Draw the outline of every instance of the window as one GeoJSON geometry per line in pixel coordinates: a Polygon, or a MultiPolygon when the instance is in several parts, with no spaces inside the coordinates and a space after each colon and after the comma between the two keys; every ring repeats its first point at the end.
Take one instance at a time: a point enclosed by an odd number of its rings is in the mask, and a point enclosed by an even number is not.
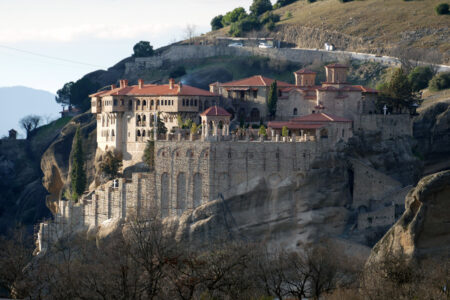
{"type": "Polygon", "coordinates": [[[150,102],[150,106],[153,106],[154,105],[154,101],[152,99],[150,102]]]}
{"type": "Polygon", "coordinates": [[[147,103],[145,99],[143,102],[143,107],[146,107],[147,103]]]}
{"type": "Polygon", "coordinates": [[[156,103],[157,106],[159,106],[159,100],[157,100],[156,103]]]}
{"type": "Polygon", "coordinates": [[[139,131],[138,129],[136,134],[139,138],[141,135],[141,134],[140,130],[139,131]]]}
{"type": "Polygon", "coordinates": [[[139,109],[140,104],[140,100],[136,100],[136,110],[139,109]]]}
{"type": "Polygon", "coordinates": [[[256,98],[257,98],[257,94],[258,90],[256,89],[254,90],[253,91],[253,97],[256,98]]]}
{"type": "Polygon", "coordinates": [[[122,98],[120,101],[120,105],[123,106],[124,104],[124,100],[122,98]]]}
{"type": "Polygon", "coordinates": [[[131,109],[132,105],[132,100],[129,100],[128,103],[129,109],[131,109]]]}
{"type": "Polygon", "coordinates": [[[113,102],[115,107],[116,105],[117,107],[118,103],[117,99],[112,100],[115,102],[113,102]]]}
{"type": "Polygon", "coordinates": [[[166,99],[164,105],[167,105],[167,101],[166,99]]]}
{"type": "Polygon", "coordinates": [[[144,129],[142,132],[142,136],[145,137],[146,135],[146,131],[144,129]]]}
{"type": "Polygon", "coordinates": [[[185,106],[185,99],[183,99],[182,102],[182,106],[185,106]]]}
{"type": "Polygon", "coordinates": [[[172,99],[171,102],[172,107],[174,103],[172,99]]]}
{"type": "Polygon", "coordinates": [[[190,101],[190,106],[193,106],[194,103],[192,98],[190,101]]]}
{"type": "Polygon", "coordinates": [[[194,104],[194,106],[197,106],[197,99],[195,99],[194,104]]]}
{"type": "Polygon", "coordinates": [[[298,113],[298,112],[297,108],[294,108],[293,111],[293,115],[297,115],[298,113]]]}

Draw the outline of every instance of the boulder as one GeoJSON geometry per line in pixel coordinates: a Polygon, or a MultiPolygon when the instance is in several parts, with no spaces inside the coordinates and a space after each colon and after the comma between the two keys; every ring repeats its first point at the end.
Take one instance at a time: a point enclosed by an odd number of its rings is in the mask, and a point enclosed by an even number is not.
{"type": "Polygon", "coordinates": [[[405,200],[406,211],[397,222],[374,247],[368,260],[368,265],[385,260],[390,257],[405,257],[412,262],[432,257],[437,258],[450,259],[450,171],[444,171],[423,177],[414,189],[410,191],[405,200]]]}

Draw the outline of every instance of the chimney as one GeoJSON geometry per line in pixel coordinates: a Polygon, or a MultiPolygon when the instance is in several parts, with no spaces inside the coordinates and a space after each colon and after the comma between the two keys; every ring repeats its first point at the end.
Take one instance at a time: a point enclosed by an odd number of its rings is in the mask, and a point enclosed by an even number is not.
{"type": "Polygon", "coordinates": [[[125,80],[124,78],[123,83],[123,87],[127,87],[128,85],[128,80],[125,80]]]}
{"type": "Polygon", "coordinates": [[[169,88],[172,89],[174,88],[174,84],[175,82],[173,78],[170,78],[169,81],[169,88]]]}
{"type": "Polygon", "coordinates": [[[181,92],[182,84],[182,83],[180,80],[178,87],[178,92],[181,92]]]}
{"type": "Polygon", "coordinates": [[[114,89],[116,88],[115,84],[113,84],[110,86],[112,91],[114,89]]]}
{"type": "Polygon", "coordinates": [[[142,79],[138,79],[138,85],[139,89],[142,89],[144,84],[143,80],[142,79]]]}
{"type": "Polygon", "coordinates": [[[123,88],[123,81],[121,78],[119,81],[119,88],[123,88]]]}

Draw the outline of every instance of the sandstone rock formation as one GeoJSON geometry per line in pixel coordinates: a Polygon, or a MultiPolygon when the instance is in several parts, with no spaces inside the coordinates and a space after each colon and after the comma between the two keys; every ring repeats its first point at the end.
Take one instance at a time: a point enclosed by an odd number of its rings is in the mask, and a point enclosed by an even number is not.
{"type": "Polygon", "coordinates": [[[77,127],[80,126],[83,146],[83,151],[85,156],[88,184],[94,180],[95,170],[96,140],[96,121],[93,115],[89,113],[86,113],[73,118],[62,130],[58,137],[48,148],[42,156],[41,163],[41,168],[43,173],[43,177],[42,181],[44,186],[50,194],[47,199],[47,204],[50,208],[54,208],[51,202],[59,200],[62,195],[63,189],[70,184],[70,172],[71,168],[70,163],[71,152],[73,140],[77,127]]]}
{"type": "MultiPolygon", "coordinates": [[[[448,99],[446,100],[439,101],[426,106],[419,110],[420,115],[415,119],[414,126],[414,136],[417,140],[417,146],[416,150],[417,154],[423,158],[425,165],[425,174],[429,174],[450,168],[450,100],[450,96],[443,96],[448,99]]],[[[432,95],[425,102],[434,100],[432,95]]]]}
{"type": "Polygon", "coordinates": [[[398,221],[375,246],[368,261],[369,265],[385,259],[389,257],[404,256],[411,261],[415,261],[430,257],[450,259],[450,171],[444,171],[424,177],[412,191],[408,195],[405,200],[406,211],[398,221]]]}

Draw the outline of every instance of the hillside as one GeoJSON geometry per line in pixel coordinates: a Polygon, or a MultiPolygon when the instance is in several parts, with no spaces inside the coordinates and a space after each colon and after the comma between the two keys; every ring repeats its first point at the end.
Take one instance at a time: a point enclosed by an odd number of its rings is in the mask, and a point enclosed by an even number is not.
{"type": "MultiPolygon", "coordinates": [[[[281,16],[281,20],[277,24],[274,33],[260,32],[299,47],[312,48],[322,48],[325,42],[332,42],[338,49],[377,53],[393,53],[396,47],[438,50],[442,55],[442,62],[448,63],[450,58],[450,15],[437,15],[434,10],[436,5],[446,1],[438,0],[406,1],[402,0],[374,0],[354,1],[342,3],[337,0],[320,0],[314,3],[308,3],[304,0],[300,0],[292,4],[273,11],[281,16]],[[293,17],[287,18],[289,12],[293,17]]],[[[423,59],[430,57],[430,51],[417,51],[416,55],[423,59]]],[[[227,33],[228,27],[209,34],[216,35],[223,35],[227,33]]],[[[437,53],[431,53],[435,59],[437,53]]]]}
{"type": "MultiPolygon", "coordinates": [[[[49,92],[16,85],[15,87],[0,87],[0,105],[5,108],[9,108],[0,111],[0,136],[7,135],[9,129],[13,128],[19,131],[23,139],[26,135],[19,126],[19,120],[23,117],[30,114],[34,114],[42,116],[45,119],[54,119],[59,116],[58,112],[62,109],[55,101],[55,95],[49,92]]],[[[44,123],[47,121],[43,119],[44,123]]]]}

